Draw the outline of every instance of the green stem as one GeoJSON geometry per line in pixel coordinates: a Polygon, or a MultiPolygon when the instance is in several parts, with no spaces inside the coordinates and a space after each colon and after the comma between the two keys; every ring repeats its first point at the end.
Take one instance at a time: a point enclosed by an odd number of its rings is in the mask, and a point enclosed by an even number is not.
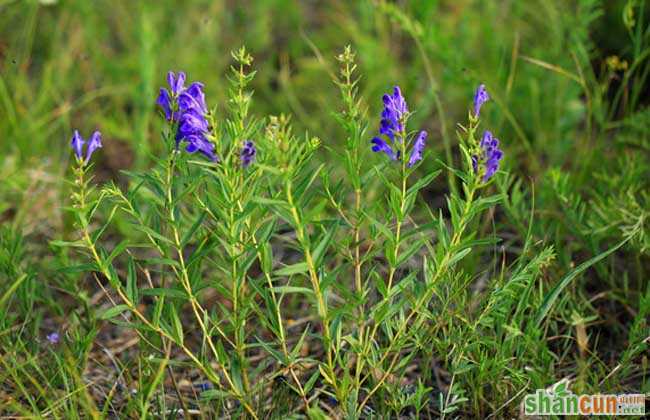
{"type": "MultiPolygon", "coordinates": [[[[409,334],[413,334],[425,315],[419,311],[424,304],[428,303],[434,292],[434,286],[439,279],[447,272],[449,262],[453,256],[456,247],[459,243],[469,222],[470,216],[470,212],[474,197],[479,185],[479,178],[475,176],[474,181],[468,190],[468,194],[462,214],[460,218],[458,229],[455,231],[449,246],[430,283],[430,286],[422,297],[411,310],[409,314],[400,325],[397,332],[394,335],[391,343],[376,365],[382,365],[383,363],[396,346],[401,337],[406,331],[412,318],[417,315],[416,319],[412,324],[416,327],[411,329],[409,334]]],[[[371,397],[381,386],[391,374],[398,360],[400,353],[396,352],[392,358],[387,369],[364,399],[357,409],[360,415],[362,409],[368,402],[371,397]]],[[[364,377],[363,382],[367,381],[369,374],[364,377]]]]}
{"type": "MultiPolygon", "coordinates": [[[[274,286],[269,272],[263,269],[262,269],[268,287],[270,291],[272,300],[274,303],[276,321],[278,325],[278,333],[283,354],[288,361],[289,359],[289,351],[287,346],[285,330],[284,331],[283,321],[277,296],[274,290],[274,286]]],[[[309,404],[306,394],[298,377],[293,366],[289,365],[288,368],[293,380],[298,388],[301,397],[306,408],[309,404]]],[[[217,221],[219,220],[216,216],[199,197],[195,197],[203,209],[207,212],[213,220],[217,221]]],[[[256,250],[256,255],[261,264],[263,258],[255,235],[251,235],[251,240],[256,250]]],[[[249,232],[251,231],[251,225],[250,218],[246,218],[245,223],[246,227],[249,232]]],[[[240,200],[238,200],[237,205],[240,212],[243,212],[243,206],[240,200]]]]}
{"type": "MultiPolygon", "coordinates": [[[[407,177],[406,170],[407,172],[406,161],[406,136],[403,129],[399,136],[401,137],[401,179],[400,202],[400,214],[396,215],[396,230],[394,247],[392,251],[393,255],[394,264],[391,264],[389,271],[386,296],[384,299],[384,304],[387,304],[390,299],[392,286],[397,268],[397,261],[399,254],[399,249],[401,237],[401,231],[404,218],[406,195],[407,177]]],[[[364,355],[368,353],[376,335],[380,325],[375,323],[369,336],[367,341],[363,347],[364,351],[363,352],[364,355]]],[[[361,382],[365,382],[364,378],[361,382]]]]}
{"type": "MultiPolygon", "coordinates": [[[[150,320],[144,316],[123,292],[122,288],[118,286],[116,289],[118,295],[123,302],[136,317],[146,326],[160,336],[176,343],[181,349],[204,374],[214,383],[220,385],[222,380],[210,369],[203,364],[193,352],[182,343],[177,342],[173,337],[158,326],[152,324],[150,320]]],[[[92,240],[89,229],[89,225],[84,214],[82,218],[80,216],[82,235],[87,248],[91,253],[101,273],[108,279],[113,278],[110,272],[100,256],[95,245],[92,240]]],[[[84,177],[84,171],[83,164],[80,160],[80,166],[77,171],[77,182],[79,186],[79,199],[78,206],[80,212],[85,212],[87,193],[84,177]]],[[[240,395],[229,376],[228,372],[222,364],[217,364],[221,369],[224,376],[234,392],[234,396],[238,399],[253,418],[257,419],[257,415],[247,401],[240,395]]],[[[205,336],[209,339],[209,335],[205,336]]]]}
{"type": "Polygon", "coordinates": [[[393,252],[393,256],[394,264],[391,264],[389,271],[389,275],[387,287],[387,294],[389,297],[397,266],[397,262],[399,251],[401,236],[401,231],[404,218],[406,195],[407,176],[406,171],[407,171],[406,162],[406,136],[403,131],[400,136],[401,138],[401,175],[400,214],[396,215],[396,229],[395,242],[393,252]]]}
{"type": "MultiPolygon", "coordinates": [[[[244,320],[241,319],[239,306],[240,302],[240,296],[245,286],[245,280],[246,273],[242,272],[240,278],[239,273],[238,258],[242,250],[236,243],[243,243],[243,230],[240,234],[239,238],[236,238],[237,235],[235,227],[235,206],[231,206],[229,214],[229,226],[231,246],[230,252],[231,264],[231,270],[233,281],[233,289],[232,293],[233,303],[233,314],[235,321],[235,347],[238,359],[241,367],[243,384],[245,392],[249,393],[250,383],[248,377],[245,349],[245,335],[243,325],[244,320]]],[[[240,197],[233,197],[235,202],[240,206],[240,197]]],[[[236,191],[231,186],[230,191],[236,191]]]]}
{"type": "MultiPolygon", "coordinates": [[[[174,155],[173,154],[167,167],[167,177],[166,182],[167,192],[167,202],[169,213],[170,223],[172,230],[175,248],[178,255],[181,272],[181,283],[189,297],[193,312],[201,330],[202,334],[215,358],[219,361],[219,356],[211,336],[203,320],[201,313],[205,314],[205,310],[199,303],[193,293],[182,250],[182,247],[174,213],[172,186],[172,180],[175,163],[174,155]]],[[[248,403],[246,395],[241,395],[240,390],[238,390],[225,366],[220,364],[222,367],[223,374],[231,388],[235,391],[235,395],[251,414],[256,418],[254,412],[248,403]]]]}
{"type": "Polygon", "coordinates": [[[303,227],[303,223],[300,217],[293,197],[291,180],[287,181],[286,190],[287,199],[295,225],[297,238],[303,250],[309,273],[310,280],[317,302],[318,313],[323,325],[323,333],[326,349],[327,363],[332,383],[338,398],[342,397],[338,393],[338,389],[336,379],[333,374],[334,370],[334,364],[332,352],[332,340],[329,325],[329,320],[326,300],[320,288],[320,282],[307,238],[303,227]]]}

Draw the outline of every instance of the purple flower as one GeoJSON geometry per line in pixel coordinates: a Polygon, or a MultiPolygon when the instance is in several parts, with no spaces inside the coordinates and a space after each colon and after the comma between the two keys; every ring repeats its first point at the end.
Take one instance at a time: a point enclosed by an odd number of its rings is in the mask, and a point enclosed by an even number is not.
{"type": "Polygon", "coordinates": [[[177,120],[178,115],[172,111],[174,102],[184,90],[184,84],[186,77],[184,72],[179,72],[177,77],[173,71],[169,71],[167,75],[167,79],[170,89],[161,88],[156,102],[163,110],[165,114],[165,118],[168,120],[177,120]]]}
{"type": "Polygon", "coordinates": [[[77,159],[83,159],[83,151],[84,145],[87,145],[86,152],[86,156],[84,162],[85,165],[90,161],[91,157],[95,150],[102,147],[101,138],[101,134],[99,131],[95,131],[91,136],[88,142],[85,142],[81,135],[79,134],[78,130],[75,130],[72,137],[71,142],[71,146],[77,159]]]}
{"type": "Polygon", "coordinates": [[[172,96],[176,97],[182,92],[184,88],[184,84],[186,77],[185,73],[179,70],[178,77],[176,77],[173,71],[169,71],[167,76],[167,80],[171,90],[172,96]]]}
{"type": "Polygon", "coordinates": [[[399,87],[395,85],[392,95],[388,94],[384,94],[382,98],[384,104],[384,108],[381,114],[381,118],[379,131],[381,135],[385,135],[393,142],[395,139],[395,133],[399,134],[403,129],[403,121],[405,116],[408,112],[408,107],[399,87]]]}
{"type": "Polygon", "coordinates": [[[191,109],[181,114],[179,125],[176,135],[177,142],[195,135],[202,135],[207,133],[209,128],[209,124],[202,114],[193,109],[191,109]]]}
{"type": "Polygon", "coordinates": [[[390,158],[390,159],[394,161],[398,159],[399,152],[395,153],[391,147],[387,143],[387,142],[379,137],[374,137],[371,141],[371,143],[375,144],[371,147],[373,152],[383,152],[387,154],[390,158]]]}
{"type": "MultiPolygon", "coordinates": [[[[381,115],[381,119],[379,129],[379,136],[374,137],[371,141],[373,152],[384,152],[392,161],[401,160],[401,154],[400,145],[406,135],[404,126],[408,112],[408,107],[399,87],[395,86],[392,94],[387,94],[383,95],[382,99],[384,106],[381,115]]],[[[413,142],[412,148],[409,156],[408,167],[412,167],[422,159],[424,149],[427,135],[426,131],[421,131],[413,142]]]]}
{"type": "Polygon", "coordinates": [[[172,120],[172,100],[168,90],[164,88],[160,88],[159,95],[156,101],[157,105],[161,106],[164,112],[166,120],[172,120]]]}
{"type": "Polygon", "coordinates": [[[481,106],[490,99],[490,97],[486,89],[484,84],[480,84],[475,93],[474,98],[474,115],[477,119],[479,117],[480,113],[481,106]]]}
{"type": "Polygon", "coordinates": [[[207,107],[205,101],[205,96],[203,90],[204,85],[199,82],[194,82],[185,90],[178,96],[179,108],[183,111],[185,111],[193,109],[200,112],[202,114],[207,114],[207,107]]]}
{"type": "Polygon", "coordinates": [[[182,141],[187,143],[185,150],[190,153],[200,152],[212,161],[218,161],[215,151],[215,146],[209,139],[210,126],[206,116],[208,112],[203,89],[204,85],[199,82],[193,82],[186,89],[184,86],[186,78],[185,73],[179,72],[177,77],[171,70],[167,76],[169,90],[161,88],[156,103],[164,110],[165,118],[169,121],[178,122],[175,137],[177,149],[182,141]]]}
{"type": "Polygon", "coordinates": [[[249,140],[245,141],[240,153],[241,163],[244,168],[248,167],[255,159],[257,151],[255,146],[253,142],[249,140]]]}
{"type": "Polygon", "coordinates": [[[202,383],[193,384],[199,391],[204,392],[213,388],[213,385],[209,382],[204,382],[202,383]]]}
{"type": "Polygon", "coordinates": [[[421,160],[424,149],[426,143],[427,133],[423,129],[418,135],[413,144],[412,150],[409,158],[408,167],[411,167],[421,160]]]}
{"type": "Polygon", "coordinates": [[[384,94],[382,98],[384,107],[381,114],[381,118],[379,128],[379,136],[375,137],[371,140],[373,152],[382,152],[387,154],[391,160],[398,160],[400,157],[400,153],[393,150],[393,146],[396,141],[401,142],[403,133],[405,116],[408,112],[408,107],[399,87],[395,86],[392,94],[384,94]],[[390,144],[381,137],[383,136],[389,140],[390,144]]]}
{"type": "Polygon", "coordinates": [[[56,332],[52,332],[46,336],[47,341],[51,344],[58,344],[60,337],[58,333],[56,332]]]}
{"type": "Polygon", "coordinates": [[[85,142],[79,133],[78,130],[74,130],[73,136],[71,140],[71,146],[74,152],[76,157],[79,159],[81,159],[83,155],[83,146],[85,142]]]}
{"type": "Polygon", "coordinates": [[[215,148],[214,144],[202,135],[192,135],[184,138],[183,140],[187,142],[185,149],[188,153],[200,152],[210,160],[214,162],[218,162],[219,161],[218,157],[215,152],[215,148]]]}
{"type": "Polygon", "coordinates": [[[487,182],[498,170],[500,161],[503,157],[503,152],[498,148],[499,144],[499,140],[493,136],[491,132],[486,130],[479,145],[481,149],[481,156],[472,156],[472,164],[475,172],[478,172],[479,164],[480,163],[484,164],[485,171],[483,178],[483,182],[487,182]]]}
{"type": "Polygon", "coordinates": [[[88,141],[86,158],[85,162],[88,163],[91,157],[95,150],[99,149],[97,148],[102,148],[101,138],[101,134],[99,131],[95,131],[91,136],[90,140],[88,141]]]}

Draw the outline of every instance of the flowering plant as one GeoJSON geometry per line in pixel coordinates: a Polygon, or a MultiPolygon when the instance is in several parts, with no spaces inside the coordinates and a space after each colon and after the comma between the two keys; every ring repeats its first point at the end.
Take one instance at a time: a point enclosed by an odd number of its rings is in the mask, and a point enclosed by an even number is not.
{"type": "MultiPolygon", "coordinates": [[[[203,83],[194,82],[185,88],[186,74],[170,72],[157,100],[167,125],[162,138],[171,145],[169,155],[148,173],[131,174],[134,184],[125,191],[111,184],[94,193],[86,177],[92,152],[100,146],[98,133],[91,138],[85,159],[82,153],[83,139],[75,132],[71,144],[78,161],[74,212],[92,267],[118,296],[114,306],[102,314],[102,318],[126,323],[136,329],[147,348],[163,357],[162,366],[167,366],[176,350],[203,374],[202,398],[237,401],[241,412],[253,418],[264,417],[263,397],[280,377],[299,401],[295,409],[314,413],[318,394],[335,401],[337,414],[355,417],[383,406],[380,397],[395,387],[411,359],[429,356],[432,349],[421,346],[445,334],[445,327],[437,321],[447,310],[438,306],[443,296],[462,292],[463,262],[475,247],[493,244],[497,238],[476,239],[476,220],[503,197],[478,194],[496,175],[502,156],[498,142],[488,130],[479,143],[475,139],[481,107],[490,97],[482,84],[477,91],[461,149],[468,159],[464,169],[449,168],[448,175],[459,178],[465,195],[452,194],[447,200],[452,224],[448,226],[440,215],[421,226],[411,218],[421,192],[441,173],[427,156],[427,131],[408,132],[410,111],[399,86],[384,96],[378,136],[371,138],[371,150],[387,158],[383,165],[370,165],[367,160],[367,126],[356,87],[354,55],[349,47],[338,57],[342,69],[337,80],[344,108],[336,115],[346,133],[346,148],[339,152],[347,170],[345,179],[335,180],[324,164],[315,164],[320,138],[294,136],[288,116],[272,116],[262,122],[249,115],[252,58],[244,49],[234,52],[228,117],[218,122],[207,106],[203,83]],[[96,208],[105,206],[130,218],[140,242],[123,241],[109,249],[101,244],[106,226],[95,230],[91,221],[96,208]],[[297,328],[285,317],[288,306],[304,313],[311,321],[297,328]],[[386,193],[386,206],[372,206],[367,199],[377,182],[386,193]],[[278,254],[277,243],[290,243],[290,254],[278,254]],[[313,210],[326,208],[332,218],[322,218],[313,210]],[[196,151],[205,159],[193,158],[196,151]]],[[[421,384],[406,400],[387,400],[383,412],[419,402],[430,389],[421,384]]],[[[471,348],[460,347],[449,362],[454,367],[471,348]]]]}

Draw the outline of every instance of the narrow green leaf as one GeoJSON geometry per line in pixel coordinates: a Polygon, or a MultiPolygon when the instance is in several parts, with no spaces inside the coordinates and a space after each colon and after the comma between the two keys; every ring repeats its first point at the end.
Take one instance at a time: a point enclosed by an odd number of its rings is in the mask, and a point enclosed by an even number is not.
{"type": "Polygon", "coordinates": [[[320,371],[319,370],[315,370],[311,376],[307,381],[304,386],[304,389],[305,393],[309,393],[315,384],[320,375],[320,371]]]}
{"type": "Polygon", "coordinates": [[[577,276],[590,267],[608,256],[620,248],[632,238],[632,236],[630,236],[608,250],[584,262],[577,267],[562,278],[558,283],[545,297],[538,311],[535,322],[539,327],[564,288],[577,276]]]}
{"type": "Polygon", "coordinates": [[[276,350],[269,344],[263,341],[259,338],[257,338],[259,345],[267,351],[273,357],[279,362],[284,365],[286,365],[288,361],[287,360],[283,353],[280,352],[276,350]]]}
{"type": "Polygon", "coordinates": [[[194,234],[202,224],[207,214],[207,212],[203,211],[196,219],[189,230],[185,233],[181,241],[181,247],[184,247],[191,239],[194,234]]]}
{"type": "Polygon", "coordinates": [[[178,312],[176,308],[172,306],[170,310],[172,319],[172,323],[174,336],[177,344],[182,345],[184,340],[183,329],[181,321],[179,317],[178,312]]]}
{"type": "Polygon", "coordinates": [[[138,294],[137,277],[135,264],[133,259],[130,255],[129,257],[127,269],[126,292],[127,296],[131,302],[135,305],[138,303],[139,298],[138,294]]]}
{"type": "Polygon", "coordinates": [[[84,264],[68,266],[57,269],[58,273],[69,274],[73,273],[86,272],[97,271],[97,265],[93,263],[87,263],[89,264],[84,264]]]}
{"type": "Polygon", "coordinates": [[[152,237],[168,244],[173,245],[173,242],[169,239],[160,234],[147,226],[134,224],[135,225],[132,225],[135,229],[140,231],[151,236],[152,237]]]}
{"type": "Polygon", "coordinates": [[[463,259],[467,254],[471,252],[472,248],[471,247],[467,247],[457,252],[450,258],[448,262],[448,266],[451,267],[457,262],[463,259]]]}
{"type": "Polygon", "coordinates": [[[386,225],[373,218],[373,217],[366,213],[364,213],[365,217],[369,219],[371,221],[371,225],[377,229],[378,229],[381,234],[386,238],[392,238],[394,235],[386,225]]]}
{"type": "Polygon", "coordinates": [[[259,204],[269,206],[276,206],[287,209],[289,208],[287,203],[285,201],[263,197],[254,197],[253,196],[252,201],[259,204]]]}
{"type": "Polygon", "coordinates": [[[81,240],[75,241],[74,241],[53,240],[49,242],[50,246],[57,247],[84,247],[87,245],[82,241],[81,240]]]}
{"type": "Polygon", "coordinates": [[[309,419],[310,420],[326,420],[330,418],[318,405],[315,404],[307,408],[307,415],[309,419]]]}
{"type": "Polygon", "coordinates": [[[112,260],[114,259],[126,250],[127,247],[129,243],[129,241],[125,239],[126,240],[122,240],[119,244],[114,247],[110,254],[106,259],[104,262],[105,265],[111,264],[112,260]]]}
{"type": "Polygon", "coordinates": [[[398,267],[402,265],[412,257],[420,250],[422,249],[423,245],[423,240],[417,240],[412,243],[407,250],[399,255],[399,258],[396,263],[398,267]]]}
{"type": "Polygon", "coordinates": [[[172,259],[168,258],[149,258],[142,261],[149,265],[167,265],[171,266],[180,267],[180,264],[176,261],[172,259]]]}
{"type": "Polygon", "coordinates": [[[151,296],[161,296],[175,298],[184,299],[188,298],[187,294],[183,291],[175,289],[161,288],[149,288],[147,289],[143,289],[141,292],[142,295],[151,296]]]}
{"type": "Polygon", "coordinates": [[[304,262],[300,262],[295,264],[289,265],[275,271],[273,275],[280,276],[288,276],[296,274],[304,273],[308,271],[308,265],[304,262]]]}
{"type": "MultiPolygon", "coordinates": [[[[93,232],[91,240],[93,244],[97,243],[97,241],[101,236],[110,224],[115,214],[118,207],[116,204],[112,209],[106,221],[101,228],[93,232]]],[[[90,212],[94,212],[94,208],[93,210],[90,212]]],[[[93,216],[88,216],[91,217],[93,216]]]]}
{"type": "Polygon", "coordinates": [[[242,368],[238,357],[236,354],[232,354],[230,359],[231,371],[231,375],[235,389],[240,393],[244,392],[243,391],[242,372],[242,368]]]}
{"type": "Polygon", "coordinates": [[[278,287],[274,287],[271,289],[275,292],[287,294],[288,293],[296,293],[313,294],[313,291],[311,289],[303,287],[285,286],[276,286],[278,287]]]}
{"type": "Polygon", "coordinates": [[[308,326],[307,328],[305,328],[299,340],[298,340],[290,354],[293,359],[294,357],[294,359],[299,356],[304,344],[304,341],[310,329],[308,326]]]}
{"type": "Polygon", "coordinates": [[[4,306],[5,302],[13,295],[16,290],[22,283],[27,277],[27,274],[23,274],[17,278],[6,291],[0,299],[0,308],[4,306]]]}
{"type": "Polygon", "coordinates": [[[318,268],[321,264],[322,260],[328,247],[329,246],[338,227],[338,223],[336,223],[326,231],[326,233],[314,250],[313,255],[314,263],[318,268]]]}
{"type": "Polygon", "coordinates": [[[408,189],[407,194],[408,195],[419,192],[423,188],[424,188],[428,185],[440,174],[441,170],[436,170],[422,177],[413,185],[408,189]]]}
{"type": "Polygon", "coordinates": [[[120,304],[113,307],[109,308],[105,311],[99,315],[99,319],[106,320],[114,317],[120,314],[125,311],[129,310],[129,306],[124,304],[120,304]]]}

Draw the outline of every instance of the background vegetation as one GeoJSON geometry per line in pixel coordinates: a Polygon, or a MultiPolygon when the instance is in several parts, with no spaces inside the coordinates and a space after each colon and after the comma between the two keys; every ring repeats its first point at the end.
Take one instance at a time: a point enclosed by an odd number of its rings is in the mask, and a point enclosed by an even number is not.
{"type": "MultiPolygon", "coordinates": [[[[204,81],[207,98],[225,113],[230,86],[226,77],[233,62],[230,52],[244,45],[255,59],[251,113],[256,116],[291,114],[295,134],[317,136],[323,144],[313,161],[323,163],[333,180],[346,176],[339,156],[348,135],[334,115],[345,108],[333,79],[340,73],[336,56],[349,44],[356,53],[360,109],[369,128],[361,144],[369,144],[381,109],[380,95],[399,84],[414,112],[410,124],[429,131],[428,156],[418,169],[420,177],[442,168],[442,174],[423,190],[413,212],[415,220],[426,220],[430,210],[449,219],[446,198],[458,185],[444,165],[460,165],[456,123],[465,122],[475,86],[485,82],[493,100],[482,113],[483,123],[499,135],[506,158],[491,192],[507,197],[472,226],[482,235],[500,238],[461,263],[468,276],[461,307],[447,309],[459,320],[495,305],[504,310],[474,325],[467,364],[447,359],[446,354],[468,334],[453,317],[444,331],[449,339],[422,343],[427,349],[392,384],[405,389],[402,402],[391,401],[389,387],[367,405],[388,416],[516,416],[523,393],[571,378],[573,392],[650,392],[648,362],[650,299],[650,215],[649,6],[643,0],[417,1],[150,1],[0,1],[0,380],[0,415],[33,415],[59,418],[100,417],[177,416],[183,406],[208,417],[225,413],[236,417],[244,411],[227,398],[216,409],[214,400],[200,396],[205,378],[180,360],[160,374],[156,357],[130,328],[101,319],[112,305],[95,272],[78,268],[87,261],[61,242],[75,239],[74,219],[64,209],[71,204],[72,155],[67,143],[74,127],[85,133],[101,129],[105,146],[96,156],[93,183],[113,182],[125,189],[132,181],[122,171],[149,171],[168,148],[160,138],[164,122],[157,114],[154,102],[167,70],[185,70],[192,80],[204,81]],[[505,279],[504,266],[521,275],[521,285],[505,279]],[[62,342],[52,346],[45,337],[57,330],[62,342]],[[545,312],[533,328],[527,318],[545,312]],[[531,260],[530,272],[516,271],[531,260]],[[423,404],[407,399],[422,394],[423,404]],[[528,301],[517,300],[525,289],[528,301]]],[[[307,414],[291,386],[274,377],[275,402],[296,415],[307,414]]],[[[335,399],[322,392],[309,402],[323,410],[309,415],[343,416],[335,399]]],[[[109,243],[136,236],[120,213],[107,233],[109,243]]],[[[298,296],[285,307],[287,324],[304,324],[305,309],[298,296]]],[[[387,187],[375,182],[366,200],[379,201],[387,187]]],[[[321,205],[319,218],[337,217],[335,209],[321,205]]],[[[367,149],[366,159],[375,164],[382,162],[367,149]]],[[[319,348],[304,348],[306,353],[318,358],[319,348]]],[[[96,217],[105,221],[111,208],[105,208],[96,217]]],[[[326,388],[319,378],[314,389],[326,388]]]]}

